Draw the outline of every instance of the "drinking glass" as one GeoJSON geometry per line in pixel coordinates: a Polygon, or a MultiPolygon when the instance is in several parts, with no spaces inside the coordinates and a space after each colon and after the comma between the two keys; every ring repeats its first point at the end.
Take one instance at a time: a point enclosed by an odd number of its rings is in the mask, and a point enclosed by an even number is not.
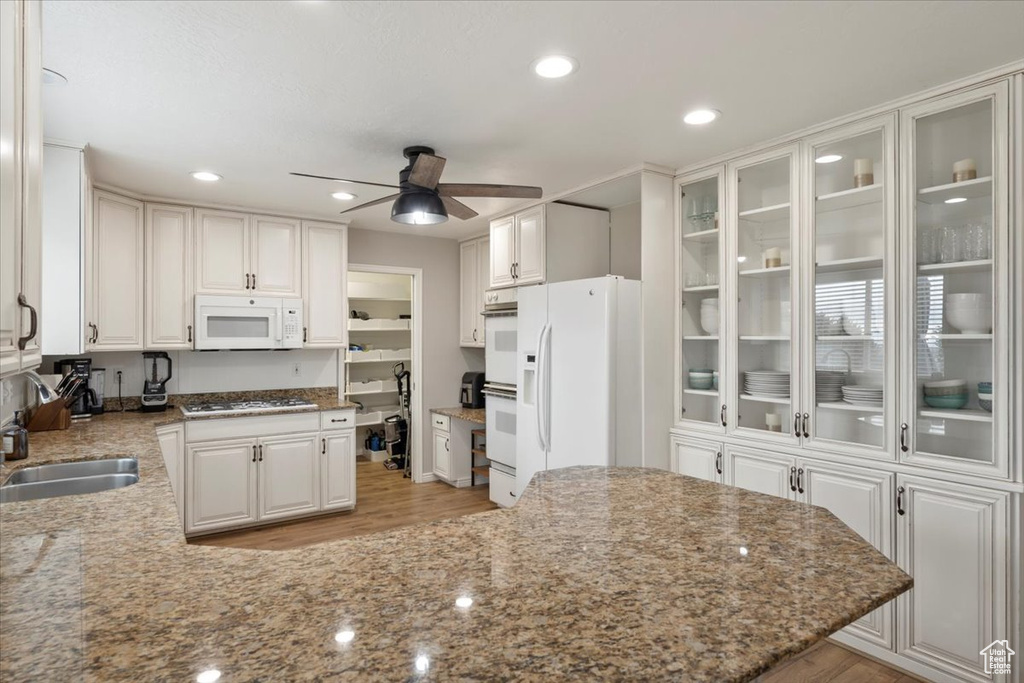
{"type": "Polygon", "coordinates": [[[704,196],[703,205],[703,213],[708,214],[713,214],[717,209],[717,197],[711,194],[704,196]]]}
{"type": "Polygon", "coordinates": [[[921,226],[918,232],[918,260],[919,264],[931,264],[936,262],[937,258],[937,239],[939,236],[939,228],[921,226]]]}
{"type": "Polygon", "coordinates": [[[952,263],[962,260],[961,249],[961,240],[960,235],[961,231],[958,227],[950,225],[946,225],[941,227],[941,241],[939,261],[943,263],[952,263]]]}
{"type": "Polygon", "coordinates": [[[700,204],[696,198],[691,198],[688,204],[688,217],[693,218],[700,214],[700,204]]]}

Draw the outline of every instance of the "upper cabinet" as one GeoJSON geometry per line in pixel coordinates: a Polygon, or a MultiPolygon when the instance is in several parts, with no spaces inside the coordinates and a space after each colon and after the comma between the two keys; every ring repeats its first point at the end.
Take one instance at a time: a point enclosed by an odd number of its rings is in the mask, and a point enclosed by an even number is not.
{"type": "Polygon", "coordinates": [[[482,313],[484,305],[484,296],[490,282],[490,238],[483,237],[460,243],[460,346],[481,348],[485,347],[484,320],[482,313]]]}
{"type": "Polygon", "coordinates": [[[37,1],[0,2],[0,143],[5,151],[0,156],[0,376],[36,367],[41,363],[39,338],[41,302],[41,217],[42,127],[40,94],[42,66],[41,61],[41,4],[37,1]]]}
{"type": "Polygon", "coordinates": [[[93,197],[93,219],[87,239],[86,309],[86,350],[141,350],[144,346],[144,205],[140,201],[101,190],[95,190],[93,197]]]}
{"type": "Polygon", "coordinates": [[[1009,475],[1011,345],[1008,174],[1009,84],[1005,81],[904,109],[901,121],[901,158],[904,171],[901,211],[903,262],[914,265],[906,270],[902,279],[901,301],[905,302],[900,362],[904,390],[901,405],[900,457],[909,462],[1004,477],[1009,475]]]}
{"type": "Polygon", "coordinates": [[[297,220],[264,216],[252,216],[252,242],[251,263],[252,289],[258,295],[287,297],[294,296],[301,296],[301,222],[297,220]]]}
{"type": "Polygon", "coordinates": [[[195,289],[197,294],[252,294],[262,296],[301,297],[301,224],[299,220],[204,209],[196,209],[196,261],[197,267],[195,289]]]}
{"type": "Polygon", "coordinates": [[[302,271],[302,292],[305,311],[304,345],[308,348],[343,348],[347,346],[347,231],[344,226],[304,221],[302,227],[303,261],[305,265],[302,271]]]}
{"type": "Polygon", "coordinates": [[[145,219],[145,305],[145,347],[149,349],[191,349],[193,345],[193,242],[193,208],[158,204],[146,204],[145,219]]]}
{"type": "Polygon", "coordinates": [[[518,214],[491,222],[490,238],[490,287],[495,288],[541,283],[545,280],[546,256],[545,205],[539,205],[518,214]]]}

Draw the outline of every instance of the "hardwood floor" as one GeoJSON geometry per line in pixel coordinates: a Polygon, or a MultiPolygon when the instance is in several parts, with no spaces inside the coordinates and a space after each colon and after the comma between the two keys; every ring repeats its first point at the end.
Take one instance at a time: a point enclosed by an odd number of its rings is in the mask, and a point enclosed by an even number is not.
{"type": "MultiPolygon", "coordinates": [[[[353,511],[255,529],[232,532],[195,539],[192,543],[211,546],[271,550],[293,549],[317,543],[346,538],[494,509],[496,505],[489,500],[487,484],[459,490],[439,481],[415,485],[400,472],[386,470],[381,464],[361,461],[357,463],[357,508],[353,511]]],[[[917,679],[827,641],[823,641],[761,676],[757,683],[916,683],[917,679]]]]}
{"type": "Polygon", "coordinates": [[[458,489],[438,481],[414,485],[411,480],[403,477],[402,472],[385,469],[381,463],[358,461],[356,466],[357,505],[355,510],[314,518],[254,529],[231,532],[196,539],[190,542],[201,545],[268,550],[286,550],[322,542],[364,535],[394,528],[413,525],[495,509],[496,505],[489,500],[488,485],[479,483],[476,487],[458,489]]]}

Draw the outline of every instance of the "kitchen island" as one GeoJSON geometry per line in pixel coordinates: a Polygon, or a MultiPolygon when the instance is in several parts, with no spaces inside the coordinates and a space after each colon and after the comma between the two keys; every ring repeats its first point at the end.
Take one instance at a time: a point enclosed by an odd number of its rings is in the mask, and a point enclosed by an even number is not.
{"type": "Polygon", "coordinates": [[[154,431],[176,415],[107,414],[63,432],[33,434],[30,464],[134,454],[139,459],[141,482],[117,491],[0,505],[0,679],[7,681],[54,680],[195,680],[202,672],[220,671],[220,681],[347,679],[353,680],[458,679],[520,680],[542,678],[720,681],[747,681],[912,587],[910,578],[824,509],[660,471],[588,467],[539,473],[515,507],[288,551],[255,551],[188,545],[183,537],[154,431]]]}

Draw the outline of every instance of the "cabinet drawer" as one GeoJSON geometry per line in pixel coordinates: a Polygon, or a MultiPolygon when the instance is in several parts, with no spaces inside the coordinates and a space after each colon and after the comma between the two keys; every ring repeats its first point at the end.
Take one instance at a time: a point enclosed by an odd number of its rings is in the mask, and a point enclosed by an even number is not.
{"type": "Polygon", "coordinates": [[[515,477],[506,473],[489,467],[489,494],[490,500],[502,507],[511,507],[515,505],[517,499],[516,494],[516,482],[515,477]]]}
{"type": "Polygon", "coordinates": [[[320,420],[318,412],[309,412],[284,415],[233,417],[217,419],[187,421],[185,427],[185,436],[188,443],[221,439],[255,437],[302,432],[314,432],[319,430],[320,420]]]}
{"type": "Polygon", "coordinates": [[[436,431],[450,432],[450,417],[431,412],[431,421],[432,429],[436,431]]]}
{"type": "Polygon", "coordinates": [[[324,411],[320,412],[320,428],[324,431],[355,428],[356,424],[356,419],[355,410],[351,409],[344,410],[324,411]]]}

